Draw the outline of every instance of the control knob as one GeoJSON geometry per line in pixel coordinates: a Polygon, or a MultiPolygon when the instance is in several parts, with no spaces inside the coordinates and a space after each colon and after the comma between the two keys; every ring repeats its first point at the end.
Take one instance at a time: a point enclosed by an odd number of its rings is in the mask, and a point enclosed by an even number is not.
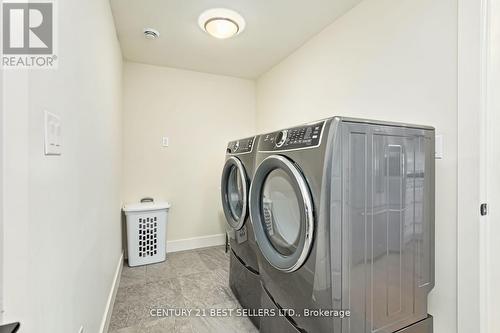
{"type": "Polygon", "coordinates": [[[275,146],[278,148],[282,147],[283,145],[286,141],[288,135],[288,131],[286,130],[281,130],[277,135],[275,139],[275,146]]]}

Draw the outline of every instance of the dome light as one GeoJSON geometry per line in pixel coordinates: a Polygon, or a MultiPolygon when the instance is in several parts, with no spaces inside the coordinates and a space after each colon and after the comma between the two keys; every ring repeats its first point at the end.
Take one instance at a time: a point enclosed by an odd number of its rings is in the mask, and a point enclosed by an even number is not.
{"type": "Polygon", "coordinates": [[[232,37],[242,32],[245,27],[245,22],[242,16],[236,12],[228,9],[220,8],[216,8],[214,9],[210,9],[202,13],[199,18],[198,21],[200,28],[212,36],[219,39],[224,39],[232,37]]]}

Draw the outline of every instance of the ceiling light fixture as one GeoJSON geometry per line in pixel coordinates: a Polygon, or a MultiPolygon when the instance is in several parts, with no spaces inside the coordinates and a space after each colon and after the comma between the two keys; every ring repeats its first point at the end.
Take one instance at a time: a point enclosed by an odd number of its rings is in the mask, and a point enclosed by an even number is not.
{"type": "Polygon", "coordinates": [[[245,27],[245,21],[242,16],[235,11],[223,8],[216,8],[207,10],[200,15],[198,21],[200,28],[212,36],[219,39],[224,39],[232,37],[242,32],[245,27]]]}

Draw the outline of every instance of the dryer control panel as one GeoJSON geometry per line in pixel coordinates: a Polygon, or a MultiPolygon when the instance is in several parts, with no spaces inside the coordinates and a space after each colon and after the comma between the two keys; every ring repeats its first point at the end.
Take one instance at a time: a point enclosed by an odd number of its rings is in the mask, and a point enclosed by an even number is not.
{"type": "Polygon", "coordinates": [[[308,148],[316,147],[320,145],[321,137],[324,127],[325,121],[314,123],[282,130],[262,135],[261,137],[259,149],[261,151],[275,151],[308,148]]]}
{"type": "Polygon", "coordinates": [[[249,137],[251,138],[247,138],[230,142],[228,144],[226,151],[227,154],[237,154],[248,153],[252,151],[254,143],[255,143],[255,137],[249,137]]]}

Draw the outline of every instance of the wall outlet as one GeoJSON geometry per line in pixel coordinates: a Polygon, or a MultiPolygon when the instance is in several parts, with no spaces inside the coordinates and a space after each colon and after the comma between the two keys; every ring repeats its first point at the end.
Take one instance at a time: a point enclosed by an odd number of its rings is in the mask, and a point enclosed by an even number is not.
{"type": "Polygon", "coordinates": [[[444,155],[444,150],[443,135],[439,134],[437,135],[435,135],[435,159],[443,159],[444,155]]]}
{"type": "Polygon", "coordinates": [[[167,137],[162,137],[162,146],[164,147],[168,147],[169,143],[169,138],[167,137]]]}

